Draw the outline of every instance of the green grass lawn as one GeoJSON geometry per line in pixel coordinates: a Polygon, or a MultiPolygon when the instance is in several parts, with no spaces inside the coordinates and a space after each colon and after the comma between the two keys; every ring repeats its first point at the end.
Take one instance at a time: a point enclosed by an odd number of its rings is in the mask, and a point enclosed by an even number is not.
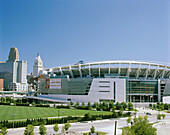
{"type": "MultiPolygon", "coordinates": [[[[54,117],[58,117],[58,109],[55,108],[49,108],[37,107],[33,107],[15,106],[7,106],[1,105],[0,108],[0,120],[13,120],[12,114],[16,114],[15,115],[14,119],[17,120],[24,119],[41,118],[54,117]]],[[[69,109],[59,109],[61,111],[59,111],[60,116],[84,116],[84,114],[89,113],[93,115],[102,114],[112,114],[112,112],[96,111],[91,110],[87,110],[69,109]]]]}

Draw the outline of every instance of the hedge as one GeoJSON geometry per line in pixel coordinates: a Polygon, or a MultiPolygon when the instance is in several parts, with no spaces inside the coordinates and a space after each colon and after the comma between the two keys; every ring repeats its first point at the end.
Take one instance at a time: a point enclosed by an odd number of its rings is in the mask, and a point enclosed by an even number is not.
{"type": "Polygon", "coordinates": [[[16,106],[29,106],[29,103],[16,103],[16,106]]]}
{"type": "Polygon", "coordinates": [[[44,105],[40,104],[36,104],[35,107],[49,107],[51,106],[46,104],[44,105]]]}
{"type": "Polygon", "coordinates": [[[10,105],[10,103],[4,102],[0,102],[0,105],[10,105]]]}
{"type": "MultiPolygon", "coordinates": [[[[37,126],[41,124],[49,125],[57,123],[59,124],[64,123],[70,122],[68,123],[74,122],[78,122],[87,121],[103,119],[107,119],[121,117],[119,116],[118,116],[117,112],[115,112],[111,115],[95,115],[85,114],[84,117],[71,116],[60,118],[55,118],[51,119],[45,118],[32,119],[28,119],[25,121],[14,121],[14,128],[22,127],[24,127],[28,125],[29,124],[33,124],[31,125],[37,126]]],[[[13,121],[3,120],[5,121],[0,121],[0,127],[2,127],[13,128],[13,121]]],[[[124,114],[122,115],[124,116],[128,116],[126,117],[130,116],[130,113],[129,112],[124,114]]]]}

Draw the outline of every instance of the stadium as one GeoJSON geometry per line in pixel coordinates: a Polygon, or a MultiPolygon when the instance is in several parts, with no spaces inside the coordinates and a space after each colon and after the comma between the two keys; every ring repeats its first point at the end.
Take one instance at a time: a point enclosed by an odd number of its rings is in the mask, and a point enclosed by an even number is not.
{"type": "Polygon", "coordinates": [[[40,97],[63,100],[67,101],[80,102],[99,102],[103,101],[126,102],[148,103],[154,103],[162,100],[163,96],[170,96],[170,66],[165,63],[146,62],[134,61],[104,61],[100,62],[84,63],[82,62],[71,65],[52,68],[46,70],[48,74],[41,75],[40,79],[39,90],[38,92],[40,97]]]}

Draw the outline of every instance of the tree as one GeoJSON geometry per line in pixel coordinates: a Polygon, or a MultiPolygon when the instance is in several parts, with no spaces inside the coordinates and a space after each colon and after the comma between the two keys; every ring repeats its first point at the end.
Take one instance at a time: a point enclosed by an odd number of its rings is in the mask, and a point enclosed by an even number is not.
{"type": "Polygon", "coordinates": [[[67,123],[66,122],[64,127],[66,131],[71,127],[71,124],[67,123]]]}
{"type": "Polygon", "coordinates": [[[91,133],[95,133],[95,129],[93,125],[90,129],[91,133]]]}
{"type": "Polygon", "coordinates": [[[25,129],[24,134],[25,135],[34,135],[34,126],[30,124],[29,123],[25,129]]]}
{"type": "Polygon", "coordinates": [[[1,103],[5,102],[5,98],[3,97],[1,97],[1,103]]]}
{"type": "Polygon", "coordinates": [[[116,104],[116,109],[119,110],[121,109],[121,105],[118,101],[116,104]]]}
{"type": "Polygon", "coordinates": [[[112,110],[112,112],[115,112],[115,105],[113,105],[112,110]]]}
{"type": "Polygon", "coordinates": [[[47,135],[46,128],[42,123],[39,128],[39,131],[40,135],[45,135],[46,133],[47,135]]]}
{"type": "Polygon", "coordinates": [[[71,101],[70,104],[72,106],[75,104],[71,101]]]}
{"type": "Polygon", "coordinates": [[[88,121],[89,119],[90,121],[91,117],[90,113],[88,113],[84,115],[84,119],[88,121]]]}
{"type": "Polygon", "coordinates": [[[121,103],[121,104],[123,108],[123,110],[126,110],[127,106],[128,105],[124,102],[121,103]]]}
{"type": "Polygon", "coordinates": [[[164,109],[168,110],[169,108],[169,106],[166,102],[164,105],[164,109]]]}
{"type": "Polygon", "coordinates": [[[165,118],[165,114],[162,114],[162,118],[164,119],[165,118]]]}
{"type": "Polygon", "coordinates": [[[163,115],[159,114],[157,116],[158,121],[159,120],[161,120],[161,116],[163,115]]]}
{"type": "Polygon", "coordinates": [[[2,127],[0,132],[2,135],[6,135],[8,131],[7,132],[7,127],[2,127]]]}
{"type": "Polygon", "coordinates": [[[6,97],[6,102],[10,102],[11,104],[11,97],[6,97]]]}
{"type": "Polygon", "coordinates": [[[113,101],[110,101],[109,104],[109,109],[113,108],[114,106],[114,105],[113,101]]]}
{"type": "Polygon", "coordinates": [[[156,132],[157,129],[153,127],[152,126],[149,122],[146,115],[145,117],[139,116],[132,126],[124,129],[122,131],[122,135],[154,135],[158,134],[156,132]]]}
{"type": "Polygon", "coordinates": [[[37,104],[34,102],[33,101],[32,106],[35,106],[37,104]]]}
{"type": "Polygon", "coordinates": [[[16,101],[16,103],[21,103],[21,99],[19,97],[16,101]]]}
{"type": "Polygon", "coordinates": [[[119,109],[118,116],[123,116],[123,112],[124,111],[120,110],[119,109]]]}
{"type": "Polygon", "coordinates": [[[131,123],[132,119],[133,118],[129,117],[128,116],[127,123],[131,123]]]}
{"type": "Polygon", "coordinates": [[[149,108],[152,108],[153,107],[151,103],[149,104],[149,108]]]}
{"type": "Polygon", "coordinates": [[[128,108],[129,110],[133,110],[133,105],[130,101],[128,104],[128,108]]]}
{"type": "Polygon", "coordinates": [[[69,104],[68,102],[67,106],[70,110],[71,107],[70,102],[69,104]]]}
{"type": "Polygon", "coordinates": [[[84,108],[85,106],[84,102],[82,102],[81,107],[84,108]]]}
{"type": "Polygon", "coordinates": [[[107,104],[104,100],[102,103],[102,107],[106,106],[107,104]]]}
{"type": "Polygon", "coordinates": [[[65,128],[66,127],[62,126],[62,133],[65,133],[65,128]]]}
{"type": "Polygon", "coordinates": [[[58,124],[55,124],[53,128],[54,131],[57,132],[58,132],[59,129],[58,124]]]}
{"type": "Polygon", "coordinates": [[[98,107],[97,106],[97,103],[95,101],[92,106],[94,108],[98,107]]]}
{"type": "Polygon", "coordinates": [[[76,102],[75,107],[76,109],[79,105],[79,102],[76,102]]]}
{"type": "Polygon", "coordinates": [[[88,103],[88,107],[91,107],[91,103],[89,101],[88,103]]]}

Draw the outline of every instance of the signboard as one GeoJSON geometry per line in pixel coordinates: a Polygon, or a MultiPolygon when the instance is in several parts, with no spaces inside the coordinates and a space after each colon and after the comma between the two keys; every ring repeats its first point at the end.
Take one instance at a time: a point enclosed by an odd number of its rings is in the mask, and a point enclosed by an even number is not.
{"type": "Polygon", "coordinates": [[[50,89],[61,89],[61,79],[50,79],[50,89]]]}

